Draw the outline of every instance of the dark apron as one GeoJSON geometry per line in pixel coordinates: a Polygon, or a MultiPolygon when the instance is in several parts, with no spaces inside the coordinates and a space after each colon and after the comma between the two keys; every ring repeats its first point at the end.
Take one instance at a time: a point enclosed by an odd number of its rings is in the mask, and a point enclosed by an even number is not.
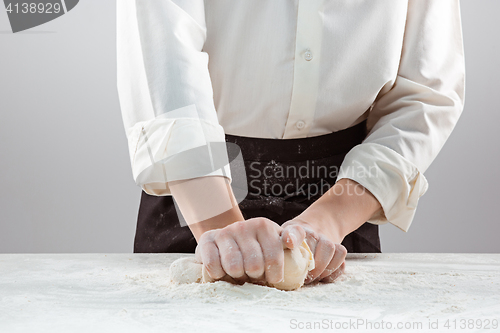
{"type": "MultiPolygon", "coordinates": [[[[359,124],[344,130],[310,138],[290,139],[264,139],[226,135],[226,141],[236,144],[241,150],[248,183],[248,194],[239,206],[245,219],[256,217],[266,217],[281,225],[297,216],[331,187],[335,183],[339,168],[346,154],[366,137],[366,120],[359,124]]],[[[168,196],[152,196],[143,191],[140,204],[134,246],[134,253],[194,253],[197,243],[189,228],[180,224],[172,197],[168,196]]],[[[346,236],[342,242],[349,253],[381,253],[378,225],[366,222],[356,230],[346,236]]]]}

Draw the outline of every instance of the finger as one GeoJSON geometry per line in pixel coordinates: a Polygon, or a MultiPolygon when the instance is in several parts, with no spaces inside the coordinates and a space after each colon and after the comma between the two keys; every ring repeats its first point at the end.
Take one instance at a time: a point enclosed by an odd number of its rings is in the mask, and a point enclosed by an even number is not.
{"type": "Polygon", "coordinates": [[[261,222],[257,230],[257,239],[260,245],[263,254],[265,275],[266,281],[270,283],[278,283],[284,279],[284,252],[280,234],[281,230],[273,226],[274,222],[271,223],[261,222]]]}
{"type": "Polygon", "coordinates": [[[303,227],[304,230],[306,234],[305,238],[309,246],[312,253],[316,253],[315,252],[316,247],[319,242],[320,238],[320,235],[313,230],[309,228],[303,227]]]}
{"type": "Polygon", "coordinates": [[[249,278],[254,279],[258,279],[263,277],[265,270],[265,264],[263,255],[262,250],[257,238],[255,230],[251,230],[248,223],[243,223],[239,231],[236,235],[235,239],[243,258],[243,264],[245,273],[249,278]]]}
{"type": "Polygon", "coordinates": [[[315,268],[310,271],[304,283],[310,283],[317,279],[324,271],[328,266],[334,257],[335,248],[335,244],[325,237],[322,237],[317,244],[314,254],[315,264],[315,268]]]}
{"type": "Polygon", "coordinates": [[[215,244],[219,250],[219,254],[221,262],[221,266],[226,273],[235,279],[243,278],[245,274],[244,269],[243,262],[243,258],[239,248],[237,244],[230,234],[226,230],[221,230],[218,235],[215,239],[215,244]]]}
{"type": "Polygon", "coordinates": [[[203,262],[200,250],[201,250],[201,245],[200,247],[199,242],[195,249],[195,261],[199,263],[203,263],[203,262]]]}
{"type": "Polygon", "coordinates": [[[347,255],[347,251],[345,247],[343,245],[339,244],[335,244],[335,252],[333,257],[331,261],[327,267],[324,271],[316,280],[320,280],[324,278],[333,274],[345,261],[346,255],[347,255]]]}
{"type": "Polygon", "coordinates": [[[330,275],[320,280],[322,282],[329,283],[333,282],[345,272],[345,262],[343,262],[340,267],[336,270],[330,275]]]}
{"type": "Polygon", "coordinates": [[[306,236],[306,233],[304,229],[299,225],[290,225],[283,228],[281,235],[283,246],[287,248],[292,249],[297,246],[300,246],[306,236]]]}
{"type": "Polygon", "coordinates": [[[204,242],[200,242],[197,247],[197,250],[201,259],[201,261],[205,267],[210,277],[215,280],[219,280],[227,274],[222,267],[220,259],[219,251],[217,247],[213,241],[206,241],[204,242]]]}

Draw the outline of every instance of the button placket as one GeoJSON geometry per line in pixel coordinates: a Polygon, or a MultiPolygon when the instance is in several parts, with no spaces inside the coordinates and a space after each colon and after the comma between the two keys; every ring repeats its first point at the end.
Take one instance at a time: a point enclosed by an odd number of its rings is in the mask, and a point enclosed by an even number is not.
{"type": "Polygon", "coordinates": [[[290,108],[282,139],[298,138],[307,137],[314,119],[319,87],[320,69],[320,60],[323,25],[323,18],[322,13],[325,0],[298,0],[297,27],[295,49],[293,82],[290,108]]]}

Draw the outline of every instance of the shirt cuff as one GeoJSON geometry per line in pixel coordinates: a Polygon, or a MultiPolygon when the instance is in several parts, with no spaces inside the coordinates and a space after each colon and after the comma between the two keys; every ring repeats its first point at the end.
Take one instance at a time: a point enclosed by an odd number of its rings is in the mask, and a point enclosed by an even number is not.
{"type": "Polygon", "coordinates": [[[127,131],[127,134],[134,180],[145,192],[151,195],[171,195],[167,182],[206,176],[224,176],[231,181],[231,177],[223,127],[221,125],[200,119],[188,118],[158,118],[137,123],[127,131]]]}
{"type": "Polygon", "coordinates": [[[343,178],[352,179],[360,184],[373,194],[382,206],[382,212],[371,217],[368,221],[373,224],[385,224],[389,222],[404,231],[408,231],[414,216],[419,198],[428,190],[427,180],[414,164],[390,148],[374,143],[362,143],[350,150],[341,165],[337,181],[343,178]]]}

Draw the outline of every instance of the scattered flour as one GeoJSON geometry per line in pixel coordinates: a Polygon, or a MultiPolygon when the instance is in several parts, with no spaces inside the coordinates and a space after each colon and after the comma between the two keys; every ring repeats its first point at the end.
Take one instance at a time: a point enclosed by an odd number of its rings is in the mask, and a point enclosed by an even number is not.
{"type": "Polygon", "coordinates": [[[157,254],[62,254],[22,255],[0,255],[0,331],[39,332],[70,331],[75,332],[192,332],[186,328],[203,327],[204,332],[249,331],[292,332],[290,324],[294,320],[300,322],[343,321],[360,319],[374,321],[410,321],[452,318],[498,318],[500,311],[500,255],[444,254],[408,254],[348,255],[345,274],[333,283],[309,285],[294,291],[283,291],[268,287],[249,284],[239,286],[224,282],[197,284],[177,284],[170,282],[169,267],[174,260],[187,255],[157,254]]]}

